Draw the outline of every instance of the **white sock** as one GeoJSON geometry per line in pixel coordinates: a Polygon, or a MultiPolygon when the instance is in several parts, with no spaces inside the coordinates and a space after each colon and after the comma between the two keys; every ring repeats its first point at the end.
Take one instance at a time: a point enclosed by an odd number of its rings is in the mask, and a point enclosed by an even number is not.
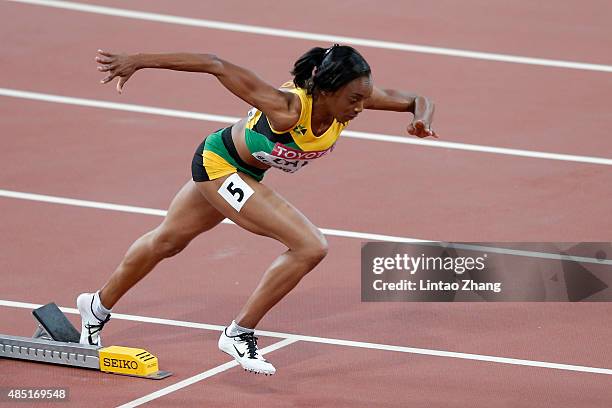
{"type": "Polygon", "coordinates": [[[97,291],[94,295],[94,297],[92,306],[92,310],[95,316],[100,319],[103,320],[111,313],[111,310],[104,307],[101,302],[99,295],[99,291],[97,291]]]}
{"type": "Polygon", "coordinates": [[[254,331],[253,329],[241,327],[234,321],[232,321],[232,322],[228,328],[227,333],[230,336],[236,336],[245,333],[253,333],[254,331]]]}

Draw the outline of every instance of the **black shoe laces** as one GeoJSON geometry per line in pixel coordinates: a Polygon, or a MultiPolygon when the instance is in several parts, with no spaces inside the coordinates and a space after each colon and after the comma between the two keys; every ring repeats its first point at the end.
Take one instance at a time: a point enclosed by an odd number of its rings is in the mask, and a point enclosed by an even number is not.
{"type": "Polygon", "coordinates": [[[101,321],[97,324],[85,324],[85,326],[88,330],[88,332],[90,336],[97,333],[102,330],[102,329],[106,323],[110,320],[111,315],[110,314],[102,321],[101,321]]]}
{"type": "Polygon", "coordinates": [[[110,320],[111,314],[109,313],[104,320],[100,320],[96,315],[93,309],[93,305],[95,296],[93,296],[91,300],[90,307],[91,312],[94,317],[99,320],[99,324],[85,324],[85,328],[88,329],[89,338],[89,342],[92,343],[92,335],[97,333],[102,330],[102,329],[106,323],[110,320]],[[94,329],[93,331],[91,330],[94,329]]]}
{"type": "Polygon", "coordinates": [[[248,333],[243,333],[237,336],[239,337],[241,341],[246,342],[247,346],[247,351],[250,359],[256,359],[257,357],[257,343],[258,337],[257,337],[251,332],[246,332],[248,333]]]}

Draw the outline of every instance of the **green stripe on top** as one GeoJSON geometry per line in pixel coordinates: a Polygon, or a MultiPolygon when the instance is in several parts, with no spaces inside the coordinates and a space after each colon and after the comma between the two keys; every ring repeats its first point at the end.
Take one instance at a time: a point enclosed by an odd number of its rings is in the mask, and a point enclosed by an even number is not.
{"type": "MultiPolygon", "coordinates": [[[[269,140],[266,136],[251,129],[245,128],[245,138],[246,144],[248,148],[251,153],[258,152],[262,151],[267,153],[271,153],[276,143],[269,140]]],[[[282,144],[290,148],[298,150],[303,150],[294,142],[289,142],[291,143],[282,144]]]]}
{"type": "Polygon", "coordinates": [[[225,146],[222,139],[222,133],[224,129],[222,129],[210,135],[206,138],[205,145],[203,150],[208,150],[213,152],[225,159],[228,163],[236,168],[240,171],[249,175],[258,181],[262,181],[264,176],[265,170],[262,170],[262,174],[257,174],[244,167],[239,165],[231,155],[230,155],[225,146]]]}
{"type": "Polygon", "coordinates": [[[222,133],[224,129],[222,129],[213,133],[207,137],[205,142],[204,149],[205,150],[211,151],[222,157],[224,159],[230,164],[235,167],[239,167],[237,162],[233,159],[225,147],[222,140],[222,133]]]}

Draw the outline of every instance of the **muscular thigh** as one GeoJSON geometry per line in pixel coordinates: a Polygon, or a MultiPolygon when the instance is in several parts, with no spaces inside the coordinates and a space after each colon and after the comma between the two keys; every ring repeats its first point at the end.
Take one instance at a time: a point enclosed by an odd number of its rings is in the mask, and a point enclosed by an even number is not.
{"type": "Polygon", "coordinates": [[[240,194],[237,190],[240,186],[240,180],[253,190],[253,194],[244,201],[242,208],[238,211],[219,192],[225,181],[232,175],[211,181],[196,183],[197,187],[208,201],[222,214],[240,226],[254,233],[270,237],[280,241],[291,248],[305,244],[314,240],[324,240],[320,231],[298,210],[273,190],[242,173],[236,173],[240,179],[237,183],[225,187],[230,193],[230,197],[234,193],[236,198],[240,198],[240,194]]]}
{"type": "Polygon", "coordinates": [[[163,233],[178,237],[183,237],[188,240],[192,239],[199,234],[212,228],[218,224],[225,218],[199,191],[194,182],[190,179],[181,189],[176,195],[169,206],[168,212],[166,217],[160,226],[160,229],[163,233]]]}

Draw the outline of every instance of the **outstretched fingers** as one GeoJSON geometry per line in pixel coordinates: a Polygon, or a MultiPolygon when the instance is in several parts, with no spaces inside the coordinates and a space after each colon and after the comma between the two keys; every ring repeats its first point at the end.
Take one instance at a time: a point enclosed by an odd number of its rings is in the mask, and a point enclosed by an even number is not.
{"type": "Polygon", "coordinates": [[[103,85],[110,82],[116,77],[120,77],[116,87],[118,93],[122,93],[124,85],[131,77],[138,68],[134,59],[130,55],[122,54],[115,54],[101,50],[98,50],[95,60],[99,65],[97,68],[98,71],[107,73],[107,76],[100,81],[103,85]]]}
{"type": "Polygon", "coordinates": [[[100,81],[103,84],[105,84],[111,81],[117,76],[117,72],[110,72],[112,73],[100,81]]]}
{"type": "Polygon", "coordinates": [[[97,53],[99,54],[95,59],[96,62],[100,64],[97,68],[100,72],[110,72],[110,74],[99,82],[103,84],[108,83],[117,76],[117,72],[115,70],[117,65],[113,64],[115,61],[114,55],[110,53],[102,50],[98,50],[97,53]]]}
{"type": "Polygon", "coordinates": [[[111,52],[104,51],[100,49],[98,49],[97,52],[99,54],[107,57],[111,57],[115,54],[109,53],[111,52]]]}

